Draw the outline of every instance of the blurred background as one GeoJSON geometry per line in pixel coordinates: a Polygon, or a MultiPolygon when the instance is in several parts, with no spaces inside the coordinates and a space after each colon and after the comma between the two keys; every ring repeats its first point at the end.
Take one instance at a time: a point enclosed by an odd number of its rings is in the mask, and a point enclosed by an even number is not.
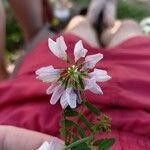
{"type": "MultiPolygon", "coordinates": [[[[6,35],[6,57],[10,73],[13,69],[15,60],[19,57],[24,45],[23,36],[18,24],[13,15],[11,8],[10,8],[8,0],[3,0],[7,15],[6,35]]],[[[89,4],[90,0],[50,0],[53,4],[55,17],[53,19],[52,23],[54,27],[62,28],[62,24],[64,24],[64,26],[69,19],[69,18],[81,12],[81,10],[83,14],[85,9],[89,4]]],[[[128,18],[132,18],[138,21],[139,22],[144,19],[148,17],[150,17],[150,0],[119,0],[118,5],[118,18],[121,19],[128,18]]],[[[149,34],[150,34],[150,30],[146,29],[148,33],[149,34]]],[[[150,20],[149,22],[149,28],[150,26],[150,20]]]]}

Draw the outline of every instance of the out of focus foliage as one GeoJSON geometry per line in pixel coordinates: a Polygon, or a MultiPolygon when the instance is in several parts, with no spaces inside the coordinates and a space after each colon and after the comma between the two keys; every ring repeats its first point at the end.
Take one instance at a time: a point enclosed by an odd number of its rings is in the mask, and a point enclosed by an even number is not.
{"type": "Polygon", "coordinates": [[[146,3],[142,2],[142,0],[141,1],[137,0],[119,0],[118,3],[118,17],[119,19],[130,18],[134,19],[138,21],[140,21],[146,17],[150,16],[150,1],[146,3]]]}
{"type": "Polygon", "coordinates": [[[8,0],[4,0],[4,4],[6,9],[7,16],[6,21],[6,47],[7,51],[9,51],[10,52],[15,50],[19,48],[23,45],[23,37],[20,29],[17,22],[16,21],[12,13],[12,11],[7,1],[8,0]]]}

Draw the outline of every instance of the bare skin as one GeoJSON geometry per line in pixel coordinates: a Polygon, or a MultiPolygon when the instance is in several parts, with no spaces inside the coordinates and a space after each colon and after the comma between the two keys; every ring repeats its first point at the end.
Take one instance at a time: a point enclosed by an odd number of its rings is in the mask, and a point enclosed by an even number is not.
{"type": "MultiPolygon", "coordinates": [[[[15,127],[9,126],[0,126],[0,150],[31,150],[35,150],[39,148],[43,143],[43,142],[48,141],[48,142],[52,141],[53,138],[54,140],[54,137],[48,135],[33,131],[28,130],[15,127]]],[[[60,142],[60,144],[64,143],[60,140],[55,138],[58,142],[58,145],[60,142]]]]}

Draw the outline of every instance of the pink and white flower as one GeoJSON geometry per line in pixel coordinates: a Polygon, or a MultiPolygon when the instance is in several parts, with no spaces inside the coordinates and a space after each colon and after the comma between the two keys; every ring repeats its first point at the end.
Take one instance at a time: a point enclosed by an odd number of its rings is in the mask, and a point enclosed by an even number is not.
{"type": "MultiPolygon", "coordinates": [[[[99,82],[105,82],[111,79],[111,78],[107,73],[107,71],[99,69],[94,68],[99,61],[103,58],[103,55],[99,53],[98,54],[90,55],[86,56],[87,52],[87,49],[85,49],[81,40],[76,43],[76,44],[74,48],[74,57],[75,65],[73,65],[68,68],[56,69],[52,66],[43,67],[37,70],[36,72],[37,78],[43,81],[44,82],[51,83],[50,87],[47,90],[47,94],[52,94],[50,101],[50,103],[54,105],[55,104],[60,100],[60,103],[63,109],[64,109],[69,106],[73,109],[77,107],[77,105],[81,103],[80,91],[87,90],[89,90],[94,93],[99,94],[103,94],[101,87],[96,83],[99,82]],[[79,58],[84,58],[85,56],[85,60],[82,64],[84,65],[82,65],[77,62],[81,59],[79,58]]],[[[51,51],[54,55],[66,61],[68,60],[68,57],[66,52],[67,48],[66,44],[63,37],[61,35],[60,37],[56,39],[56,42],[49,38],[48,40],[48,44],[51,51]]]]}

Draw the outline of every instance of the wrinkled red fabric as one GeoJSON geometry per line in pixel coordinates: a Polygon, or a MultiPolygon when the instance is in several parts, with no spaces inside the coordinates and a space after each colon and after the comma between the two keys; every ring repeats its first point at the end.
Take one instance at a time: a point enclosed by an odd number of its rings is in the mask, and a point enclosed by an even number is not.
{"type": "MultiPolygon", "coordinates": [[[[106,114],[112,118],[112,133],[108,136],[116,138],[116,142],[112,149],[113,150],[150,150],[150,38],[139,36],[128,40],[115,47],[107,49],[95,48],[91,47],[88,43],[84,41],[84,45],[88,50],[88,54],[103,53],[105,58],[97,64],[95,67],[107,70],[112,79],[105,83],[100,83],[104,93],[104,95],[96,95],[89,92],[86,93],[87,98],[96,105],[106,114]]],[[[62,68],[67,66],[64,62],[53,55],[48,48],[47,38],[32,49],[32,51],[26,55],[15,77],[7,81],[2,82],[0,85],[0,125],[12,125],[38,131],[59,137],[59,123],[61,116],[61,108],[59,103],[55,105],[50,105],[49,102],[50,96],[46,94],[46,90],[49,85],[46,84],[36,79],[35,71],[41,67],[45,66],[52,65],[56,68],[62,68]]],[[[73,51],[75,43],[80,39],[78,37],[68,34],[63,34],[68,47],[67,53],[73,58],[73,51]]],[[[88,117],[92,120],[93,118],[89,112],[85,112],[88,117]]]]}

